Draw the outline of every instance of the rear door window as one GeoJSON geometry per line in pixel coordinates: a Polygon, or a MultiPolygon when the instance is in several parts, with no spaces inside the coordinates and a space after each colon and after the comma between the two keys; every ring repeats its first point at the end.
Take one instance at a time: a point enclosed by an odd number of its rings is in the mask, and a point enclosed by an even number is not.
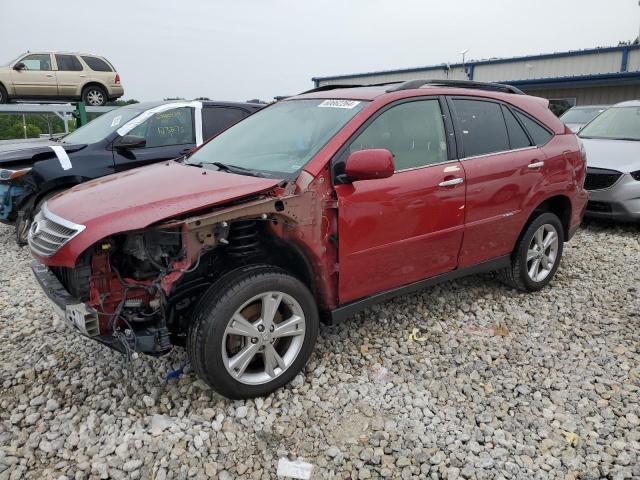
{"type": "Polygon", "coordinates": [[[203,131],[203,139],[206,140],[216,135],[242,119],[249,115],[249,113],[239,108],[225,107],[205,107],[202,109],[203,131]]]}
{"type": "Polygon", "coordinates": [[[446,137],[441,108],[438,99],[430,100],[412,101],[394,106],[382,113],[356,137],[349,147],[350,152],[368,149],[387,149],[394,155],[395,170],[400,171],[448,161],[446,137]]]}
{"type": "Polygon", "coordinates": [[[509,140],[505,120],[502,113],[500,104],[483,100],[453,99],[456,117],[462,138],[464,153],[464,157],[470,157],[506,151],[510,149],[509,140]]]}
{"type": "Polygon", "coordinates": [[[57,67],[59,71],[82,71],[83,69],[82,65],[75,55],[55,54],[56,59],[57,67]]]}
{"type": "Polygon", "coordinates": [[[516,149],[525,148],[531,146],[531,143],[526,133],[509,108],[508,108],[503,105],[502,109],[503,109],[504,118],[506,123],[511,149],[516,149]]]}
{"type": "Polygon", "coordinates": [[[553,136],[547,129],[539,124],[539,123],[523,113],[518,111],[515,112],[517,116],[528,131],[534,142],[537,146],[541,146],[547,143],[553,136]]]}
{"type": "Polygon", "coordinates": [[[82,56],[82,58],[91,70],[102,72],[109,72],[113,71],[109,64],[100,58],[88,56],[82,56]]]}
{"type": "Polygon", "coordinates": [[[186,144],[190,144],[195,143],[193,120],[193,108],[189,107],[181,107],[161,112],[158,112],[130,131],[128,135],[140,136],[146,139],[146,148],[186,144]]]}

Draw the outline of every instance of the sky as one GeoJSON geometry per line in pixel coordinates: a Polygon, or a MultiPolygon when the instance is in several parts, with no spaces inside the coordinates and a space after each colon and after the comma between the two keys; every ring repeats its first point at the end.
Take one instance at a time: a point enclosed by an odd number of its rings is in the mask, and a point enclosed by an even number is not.
{"type": "Polygon", "coordinates": [[[466,0],[433,1],[423,0],[220,0],[110,0],[107,4],[88,0],[68,0],[61,2],[46,0],[4,1],[0,18],[0,65],[28,50],[79,51],[104,55],[121,75],[126,99],[153,100],[169,97],[193,98],[203,96],[219,100],[243,101],[255,98],[270,100],[275,96],[295,94],[313,87],[311,77],[459,62],[463,50],[468,49],[467,60],[554,52],[612,45],[637,37],[640,24],[640,8],[637,0],[500,0],[488,1],[466,0]]]}

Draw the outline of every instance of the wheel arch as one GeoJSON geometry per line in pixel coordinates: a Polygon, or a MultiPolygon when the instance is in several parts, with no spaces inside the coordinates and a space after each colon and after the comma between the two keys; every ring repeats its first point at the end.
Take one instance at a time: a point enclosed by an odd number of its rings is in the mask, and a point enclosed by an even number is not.
{"type": "Polygon", "coordinates": [[[106,86],[100,82],[95,80],[91,80],[84,84],[83,84],[80,90],[79,95],[81,99],[86,89],[92,86],[96,86],[101,88],[105,93],[108,97],[108,90],[106,86]]]}
{"type": "Polygon", "coordinates": [[[544,200],[535,208],[527,221],[523,229],[524,230],[535,216],[542,212],[548,212],[553,213],[558,216],[563,227],[563,241],[566,242],[569,238],[570,224],[572,213],[572,206],[571,201],[567,195],[555,195],[544,200]]]}

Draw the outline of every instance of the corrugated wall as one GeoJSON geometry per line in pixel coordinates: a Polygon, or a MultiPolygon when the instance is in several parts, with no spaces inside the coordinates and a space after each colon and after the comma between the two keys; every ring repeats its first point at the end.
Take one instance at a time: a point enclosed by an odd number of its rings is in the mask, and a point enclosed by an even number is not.
{"type": "Polygon", "coordinates": [[[482,65],[474,66],[474,81],[502,81],[565,77],[619,72],[622,59],[622,52],[609,52],[587,55],[571,56],[538,60],[517,61],[513,62],[482,65]]]}
{"type": "Polygon", "coordinates": [[[609,105],[633,99],[640,99],[640,85],[623,85],[619,86],[610,86],[562,89],[530,90],[524,90],[528,94],[550,99],[557,99],[576,98],[576,105],[583,105],[604,104],[609,105]]]}

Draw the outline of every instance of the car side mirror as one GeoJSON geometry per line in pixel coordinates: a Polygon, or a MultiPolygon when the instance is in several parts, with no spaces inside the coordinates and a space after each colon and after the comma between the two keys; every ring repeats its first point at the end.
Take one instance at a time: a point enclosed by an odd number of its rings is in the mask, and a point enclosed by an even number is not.
{"type": "Polygon", "coordinates": [[[144,137],[132,135],[124,135],[116,139],[113,144],[114,148],[119,149],[126,150],[140,148],[144,148],[146,145],[146,140],[144,137]]]}
{"type": "Polygon", "coordinates": [[[18,71],[26,69],[26,65],[22,62],[17,62],[13,67],[14,70],[18,71]]]}
{"type": "Polygon", "coordinates": [[[345,166],[345,175],[350,181],[363,180],[382,179],[391,177],[394,173],[395,169],[392,153],[386,149],[369,149],[352,152],[348,157],[345,166]]]}

